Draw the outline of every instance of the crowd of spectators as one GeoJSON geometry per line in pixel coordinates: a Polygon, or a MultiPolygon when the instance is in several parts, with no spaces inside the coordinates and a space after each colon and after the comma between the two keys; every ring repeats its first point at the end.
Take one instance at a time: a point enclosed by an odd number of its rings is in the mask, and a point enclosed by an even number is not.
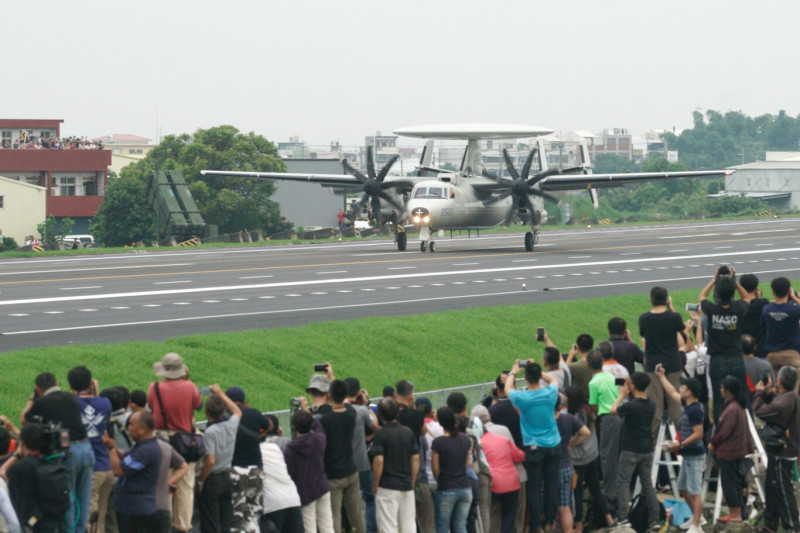
{"type": "Polygon", "coordinates": [[[542,365],[531,358],[509,361],[510,370],[498,374],[492,394],[472,407],[463,393],[453,391],[436,411],[428,397],[416,397],[413,383],[405,378],[385,388],[381,399],[372,402],[356,377],[337,379],[330,364],[317,365],[303,396],[292,399],[291,428],[280,428],[277,419],[249,405],[241,387],[195,386],[181,356],[170,352],[152,366],[158,380],[146,392],[118,386],[101,389],[88,368],[78,365],[66,375],[70,391],[61,390],[54,375],[46,371],[36,376],[35,391],[22,412],[21,431],[5,416],[0,431],[0,477],[9,484],[0,488],[0,511],[8,531],[130,533],[188,532],[198,521],[200,532],[362,533],[535,532],[557,528],[566,533],[611,528],[656,531],[662,527],[657,491],[650,474],[660,454],[655,442],[673,421],[679,433],[667,436],[663,449],[682,457],[677,485],[691,515],[680,527],[694,533],[707,521],[701,496],[704,470],[716,470],[727,508],[720,520],[734,522],[748,519],[748,480],[755,444],[748,417],[764,428],[766,484],[762,531],[800,531],[791,477],[800,441],[800,399],[797,394],[800,359],[800,297],[785,277],[771,280],[772,301],[762,298],[754,274],[740,277],[726,267],[718,270],[699,294],[697,308],[685,322],[662,286],[650,290],[650,308],[639,317],[640,344],[635,341],[622,317],[608,319],[608,340],[598,341],[584,333],[563,353],[541,327],[542,365]],[[632,482],[637,480],[644,508],[644,525],[629,523],[632,482]],[[200,433],[194,416],[202,408],[208,425],[200,433]]]}
{"type": "Polygon", "coordinates": [[[104,148],[102,142],[76,136],[62,138],[48,137],[38,137],[20,132],[20,138],[15,140],[5,139],[0,144],[0,149],[23,150],[38,150],[42,149],[65,150],[101,150],[104,148]]]}

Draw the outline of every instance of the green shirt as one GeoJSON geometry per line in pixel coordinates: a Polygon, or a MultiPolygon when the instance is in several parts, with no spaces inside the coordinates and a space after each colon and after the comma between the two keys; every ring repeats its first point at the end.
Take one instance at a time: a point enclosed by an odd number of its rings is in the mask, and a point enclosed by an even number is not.
{"type": "Polygon", "coordinates": [[[615,384],[615,377],[607,371],[596,373],[589,383],[589,405],[598,405],[598,415],[608,414],[619,394],[619,389],[615,384]]]}

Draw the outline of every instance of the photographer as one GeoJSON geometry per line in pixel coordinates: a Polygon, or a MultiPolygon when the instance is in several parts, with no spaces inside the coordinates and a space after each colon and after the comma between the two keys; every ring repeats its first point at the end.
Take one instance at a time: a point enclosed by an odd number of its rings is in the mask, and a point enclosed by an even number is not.
{"type": "Polygon", "coordinates": [[[10,532],[20,532],[20,522],[31,527],[33,533],[62,533],[65,529],[64,516],[50,516],[47,509],[42,508],[37,485],[37,468],[42,460],[41,455],[47,446],[45,433],[41,425],[36,423],[29,423],[22,428],[20,448],[15,454],[17,460],[8,469],[9,495],[16,511],[16,515],[3,513],[10,532]]]}
{"type": "Polygon", "coordinates": [[[551,527],[555,521],[557,509],[559,458],[561,440],[553,410],[558,398],[557,381],[551,376],[543,373],[540,365],[531,360],[521,364],[518,359],[514,364],[505,383],[505,391],[511,402],[520,411],[520,421],[526,456],[525,464],[528,476],[526,491],[527,501],[530,512],[530,531],[541,530],[541,519],[543,512],[545,525],[551,527]],[[515,377],[522,367],[524,363],[527,390],[521,391],[515,389],[515,377]],[[544,388],[539,384],[542,379],[548,384],[544,388]]]}
{"type": "Polygon", "coordinates": [[[367,454],[367,438],[371,439],[373,434],[378,430],[377,418],[369,406],[369,399],[366,390],[361,389],[360,381],[354,377],[349,377],[345,379],[348,389],[348,396],[346,400],[356,411],[357,419],[353,435],[353,454],[359,474],[359,479],[361,495],[365,505],[365,522],[367,533],[376,533],[376,508],[375,495],[372,489],[372,472],[369,458],[367,454]]]}
{"type": "MultiPolygon", "coordinates": [[[[660,382],[655,373],[656,365],[661,364],[665,370],[668,381],[677,389],[683,368],[683,364],[678,345],[678,336],[685,328],[682,317],[673,308],[667,289],[657,286],[651,289],[650,294],[651,310],[639,316],[639,327],[644,353],[644,370],[650,379],[650,384],[646,395],[656,404],[651,429],[654,440],[657,434],[663,417],[665,394],[660,382]]],[[[680,403],[667,398],[668,419],[671,424],[678,425],[680,418],[681,408],[680,403]]]]}
{"type": "Polygon", "coordinates": [[[240,387],[233,386],[227,389],[225,395],[238,406],[242,412],[240,423],[235,438],[235,444],[231,467],[233,510],[232,531],[257,531],[262,507],[263,479],[262,474],[262,457],[260,447],[261,438],[273,427],[269,420],[263,416],[259,410],[252,407],[246,402],[245,393],[240,387]]]}
{"type": "Polygon", "coordinates": [[[76,530],[81,531],[86,529],[92,486],[92,473],[94,462],[94,453],[82,421],[81,408],[77,398],[73,394],[59,390],[54,374],[44,371],[36,377],[34,393],[23,410],[22,417],[26,423],[38,421],[44,424],[54,423],[59,424],[69,432],[70,445],[67,458],[63,463],[69,476],[70,489],[76,496],[70,500],[70,509],[67,516],[68,523],[73,524],[77,523],[76,530]]]}
{"type": "Polygon", "coordinates": [[[764,307],[762,313],[762,321],[765,325],[766,333],[765,350],[767,354],[767,360],[776,372],[782,365],[790,365],[800,369],[800,299],[797,292],[793,291],[790,281],[784,277],[779,277],[772,280],[771,285],[774,300],[764,307]]]}
{"type": "Polygon", "coordinates": [[[89,511],[89,515],[96,526],[92,524],[97,533],[105,533],[105,519],[108,509],[111,495],[115,482],[115,478],[110,466],[108,449],[103,443],[102,438],[111,414],[111,402],[106,398],[97,396],[99,388],[97,381],[92,379],[92,374],[86,366],[77,366],[70,370],[67,377],[72,392],[78,399],[81,408],[82,420],[94,454],[94,463],[91,482],[91,495],[89,511]]]}
{"type": "Polygon", "coordinates": [[[755,414],[766,423],[783,428],[785,447],[779,452],[767,449],[768,461],[765,488],[766,507],[764,513],[764,525],[771,530],[778,531],[779,518],[785,531],[797,531],[800,527],[798,520],[798,510],[792,483],[792,470],[798,455],[798,441],[800,437],[800,400],[794,391],[798,380],[798,372],[793,366],[782,366],[778,373],[777,388],[773,388],[770,381],[767,387],[761,380],[757,383],[753,407],[755,414]]]}
{"type": "Polygon", "coordinates": [[[300,498],[305,533],[333,533],[333,518],[329,485],[324,466],[324,458],[327,441],[325,432],[318,418],[314,417],[308,409],[306,398],[301,399],[301,408],[292,413],[291,426],[298,436],[287,445],[284,455],[288,473],[294,482],[300,498]]]}
{"type": "Polygon", "coordinates": [[[731,268],[722,266],[717,268],[714,276],[702,290],[699,295],[701,309],[708,321],[708,329],[707,346],[710,359],[709,372],[712,388],[714,422],[717,423],[722,412],[723,401],[721,397],[720,388],[722,380],[729,375],[736,377],[742,384],[746,384],[746,370],[742,354],[742,341],[741,322],[748,310],[747,302],[733,299],[738,288],[740,293],[746,293],[733,278],[735,271],[731,268]],[[715,287],[715,296],[719,303],[707,299],[715,287]]]}

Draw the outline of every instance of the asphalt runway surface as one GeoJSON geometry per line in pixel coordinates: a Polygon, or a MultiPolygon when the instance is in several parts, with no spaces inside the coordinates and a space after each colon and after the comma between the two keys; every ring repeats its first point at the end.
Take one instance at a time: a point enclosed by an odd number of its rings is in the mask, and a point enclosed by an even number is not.
{"type": "Polygon", "coordinates": [[[152,340],[203,333],[295,326],[314,322],[380,316],[395,316],[503,304],[530,304],[622,294],[641,294],[646,309],[648,290],[657,283],[670,289],[697,288],[699,292],[719,264],[732,264],[739,273],[757,273],[763,282],[780,275],[796,279],[800,270],[800,219],[766,219],[736,222],[704,222],[646,226],[555,229],[543,232],[534,252],[524,253],[523,234],[485,233],[480,237],[438,237],[436,253],[419,252],[418,241],[410,238],[407,252],[398,252],[391,240],[214,249],[189,249],[87,256],[0,260],[0,351],[49,345],[152,340]]]}

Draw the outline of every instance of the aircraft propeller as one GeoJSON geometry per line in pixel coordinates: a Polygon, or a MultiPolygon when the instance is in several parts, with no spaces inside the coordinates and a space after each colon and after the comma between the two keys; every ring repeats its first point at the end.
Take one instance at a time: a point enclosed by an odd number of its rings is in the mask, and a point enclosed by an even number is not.
{"type": "MultiPolygon", "coordinates": [[[[550,176],[580,170],[579,167],[567,169],[554,168],[539,172],[530,177],[531,168],[533,161],[539,149],[534,148],[529,154],[520,172],[518,172],[506,149],[503,149],[503,156],[509,173],[513,179],[494,176],[485,171],[483,175],[495,179],[500,185],[505,185],[508,189],[486,203],[494,203],[513,195],[513,203],[518,208],[524,208],[533,216],[535,210],[529,196],[537,196],[549,199],[557,203],[560,201],[559,197],[535,187],[538,182],[550,176]]],[[[511,210],[505,222],[506,226],[513,215],[514,211],[511,210]]]]}
{"type": "Polygon", "coordinates": [[[342,160],[342,164],[345,170],[356,178],[363,186],[363,193],[358,205],[366,205],[367,198],[370,198],[370,204],[373,215],[377,217],[380,224],[380,218],[381,200],[384,200],[394,207],[398,210],[398,215],[402,215],[404,208],[395,201],[385,190],[394,186],[390,183],[385,183],[384,180],[393,165],[400,156],[397,154],[393,155],[376,175],[372,150],[372,146],[367,146],[367,176],[354,167],[345,159],[342,160]]]}

